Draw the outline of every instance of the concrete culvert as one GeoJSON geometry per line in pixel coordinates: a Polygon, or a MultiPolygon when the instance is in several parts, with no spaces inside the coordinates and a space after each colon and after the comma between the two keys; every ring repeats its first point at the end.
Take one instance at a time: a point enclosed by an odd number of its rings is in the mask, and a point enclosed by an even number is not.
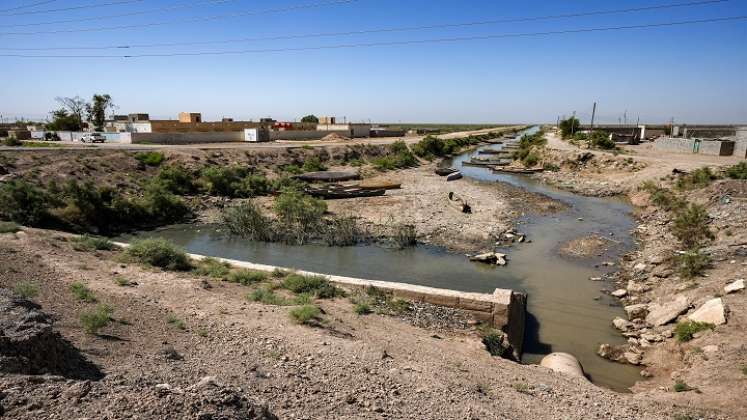
{"type": "Polygon", "coordinates": [[[560,352],[556,352],[548,355],[543,358],[540,363],[541,366],[548,368],[554,371],[563,373],[579,377],[585,378],[582,366],[576,358],[571,354],[560,352]]]}

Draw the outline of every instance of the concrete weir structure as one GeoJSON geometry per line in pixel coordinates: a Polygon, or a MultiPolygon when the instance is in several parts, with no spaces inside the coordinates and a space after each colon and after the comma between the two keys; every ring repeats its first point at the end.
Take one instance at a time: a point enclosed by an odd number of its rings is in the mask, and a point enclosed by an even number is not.
{"type": "MultiPolygon", "coordinates": [[[[492,326],[506,333],[516,358],[520,357],[522,353],[526,313],[526,294],[506,289],[497,289],[491,294],[466,292],[415,285],[404,283],[362,279],[311,272],[287,268],[222,258],[211,257],[235,267],[261,271],[271,272],[276,269],[292,271],[302,275],[320,275],[325,277],[330,281],[348,289],[362,289],[373,287],[390,293],[395,297],[442,306],[460,309],[469,313],[477,320],[492,326]]],[[[198,261],[209,257],[196,254],[188,254],[190,258],[198,261]]],[[[115,244],[126,249],[129,245],[124,243],[115,244]]]]}

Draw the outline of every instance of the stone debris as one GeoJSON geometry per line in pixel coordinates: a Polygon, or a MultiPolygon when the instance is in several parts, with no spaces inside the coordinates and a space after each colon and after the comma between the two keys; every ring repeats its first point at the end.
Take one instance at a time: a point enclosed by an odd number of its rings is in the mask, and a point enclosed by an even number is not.
{"type": "Polygon", "coordinates": [[[735,293],[737,292],[745,289],[745,280],[743,279],[738,279],[724,287],[724,291],[726,294],[735,293]]]}
{"type": "Polygon", "coordinates": [[[611,293],[612,296],[619,298],[625,297],[628,293],[629,292],[625,289],[619,289],[612,292],[611,293]]]}
{"type": "Polygon", "coordinates": [[[709,323],[716,325],[721,325],[726,323],[726,309],[721,298],[715,298],[705,302],[701,307],[687,317],[692,321],[709,323]]]}
{"type": "Polygon", "coordinates": [[[641,319],[645,318],[648,313],[648,304],[634,304],[623,307],[628,317],[628,319],[632,320],[637,319],[641,319]]]}
{"type": "Polygon", "coordinates": [[[685,296],[678,296],[677,298],[671,301],[661,304],[656,303],[649,305],[648,310],[649,312],[645,319],[647,323],[653,326],[659,326],[664,325],[674,320],[681,314],[689,310],[690,304],[685,296]]]}
{"type": "Polygon", "coordinates": [[[612,322],[615,327],[616,328],[621,331],[627,331],[633,328],[633,323],[620,317],[616,317],[612,322]]]}

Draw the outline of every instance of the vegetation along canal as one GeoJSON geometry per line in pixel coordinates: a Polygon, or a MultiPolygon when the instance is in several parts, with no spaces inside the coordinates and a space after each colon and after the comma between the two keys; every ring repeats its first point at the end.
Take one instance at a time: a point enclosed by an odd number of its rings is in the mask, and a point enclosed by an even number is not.
{"type": "MultiPolygon", "coordinates": [[[[602,261],[614,261],[634,244],[630,232],[634,225],[629,206],[620,200],[583,197],[540,184],[523,175],[494,174],[489,169],[461,166],[478,151],[474,150],[458,156],[445,164],[459,168],[465,176],[484,182],[506,182],[533,192],[541,193],[566,204],[568,209],[546,216],[532,216],[521,220],[519,228],[531,241],[505,250],[511,260],[507,267],[496,267],[469,262],[464,255],[451,253],[436,247],[422,245],[404,250],[387,249],[374,245],[363,245],[348,247],[330,247],[322,245],[295,246],[278,243],[255,243],[225,235],[217,225],[178,225],[141,234],[166,238],[194,253],[345,276],[407,283],[466,291],[491,293],[496,288],[506,288],[524,291],[528,294],[528,314],[523,363],[537,363],[545,354],[558,351],[569,352],[578,358],[591,380],[596,384],[621,391],[633,385],[640,377],[636,368],[607,361],[596,355],[596,349],[603,343],[618,344],[625,341],[611,326],[611,319],[624,313],[614,299],[600,291],[609,284],[589,279],[602,276],[605,270],[613,271],[615,267],[604,267],[602,261]],[[607,252],[595,259],[577,259],[561,256],[558,251],[561,245],[571,240],[588,235],[610,238],[607,252]]],[[[501,148],[500,144],[482,147],[501,148]]]]}

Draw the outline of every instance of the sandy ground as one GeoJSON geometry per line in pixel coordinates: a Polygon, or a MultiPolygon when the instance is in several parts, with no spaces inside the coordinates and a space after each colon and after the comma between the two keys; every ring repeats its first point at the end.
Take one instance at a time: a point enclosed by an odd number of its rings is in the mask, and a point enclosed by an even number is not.
{"type": "MultiPolygon", "coordinates": [[[[2,236],[0,243],[0,286],[9,287],[20,281],[34,281],[42,291],[35,299],[57,320],[55,328],[107,376],[96,382],[47,376],[0,375],[1,404],[7,418],[122,418],[112,414],[122,407],[139,408],[140,418],[168,418],[168,406],[152,416],[151,404],[187,389],[209,375],[215,382],[239,390],[254,402],[265,403],[281,419],[403,419],[426,418],[461,419],[659,419],[694,413],[686,400],[672,406],[671,392],[656,391],[635,395],[617,394],[536,366],[524,366],[490,356],[473,334],[418,328],[395,318],[377,315],[359,316],[354,314],[345,299],[320,302],[327,320],[320,329],[290,323],[286,308],[248,302],[244,297],[249,288],[210,280],[211,288],[205,289],[205,279],[118,263],[110,252],[76,252],[60,234],[35,230],[2,236]],[[72,281],[83,282],[95,292],[98,301],[112,305],[116,321],[96,336],[82,333],[77,313],[94,305],[77,301],[67,289],[72,281]],[[117,274],[138,283],[126,288],[113,283],[117,274]],[[169,314],[184,321],[187,327],[180,330],[166,320],[169,314]]],[[[697,411],[708,418],[730,418],[726,415],[697,411]]]]}
{"type": "Polygon", "coordinates": [[[403,183],[400,190],[388,190],[386,196],[332,201],[328,202],[330,211],[339,214],[350,214],[358,216],[374,225],[407,224],[415,226],[419,240],[462,252],[472,252],[493,248],[500,235],[511,228],[516,218],[527,213],[545,213],[559,210],[562,205],[544,196],[530,193],[503,183],[482,183],[466,178],[450,182],[434,173],[435,164],[427,164],[417,168],[373,176],[372,180],[380,179],[403,183]],[[449,203],[449,193],[455,194],[471,206],[471,214],[463,213],[459,207],[449,203]]]}

